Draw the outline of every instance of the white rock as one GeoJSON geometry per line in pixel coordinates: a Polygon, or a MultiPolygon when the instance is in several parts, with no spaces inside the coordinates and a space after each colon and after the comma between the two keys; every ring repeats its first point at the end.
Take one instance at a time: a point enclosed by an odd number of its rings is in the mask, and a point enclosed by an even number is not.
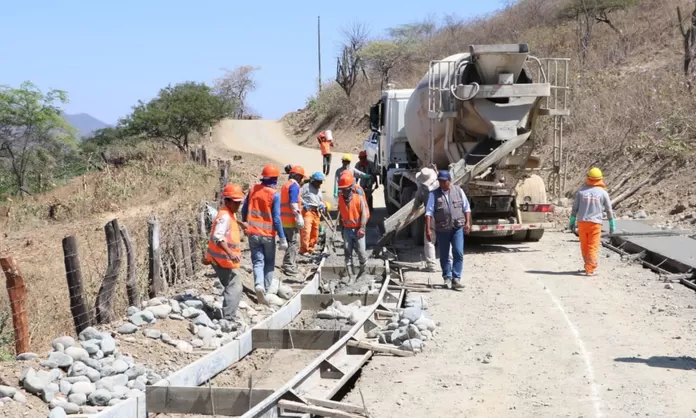
{"type": "Polygon", "coordinates": [[[146,310],[152,312],[155,317],[161,319],[167,318],[167,317],[171,311],[172,313],[172,307],[168,304],[162,304],[160,305],[147,307],[146,310]]]}

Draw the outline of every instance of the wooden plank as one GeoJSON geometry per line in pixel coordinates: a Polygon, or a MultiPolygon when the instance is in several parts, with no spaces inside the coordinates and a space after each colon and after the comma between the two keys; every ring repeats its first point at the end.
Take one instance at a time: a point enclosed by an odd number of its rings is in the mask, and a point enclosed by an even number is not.
{"type": "Polygon", "coordinates": [[[359,406],[354,405],[342,402],[307,397],[304,398],[311,404],[322,407],[329,408],[346,412],[358,414],[365,414],[366,412],[364,408],[359,406]]]}
{"type": "Polygon", "coordinates": [[[331,305],[332,301],[338,301],[345,305],[352,303],[359,300],[363,306],[370,305],[377,301],[377,294],[363,294],[359,295],[341,294],[315,294],[313,295],[302,295],[301,302],[302,306],[302,310],[310,310],[315,311],[322,310],[331,305]]]}
{"type": "Polygon", "coordinates": [[[278,407],[292,411],[298,411],[329,418],[362,418],[366,415],[359,415],[335,409],[306,404],[284,400],[278,402],[278,407]]]}
{"type": "Polygon", "coordinates": [[[393,354],[397,356],[406,357],[410,357],[415,355],[412,351],[408,351],[402,350],[394,346],[390,346],[382,344],[373,343],[365,341],[356,341],[352,340],[348,342],[348,345],[353,347],[365,349],[373,351],[378,352],[393,354]]]}
{"type": "Polygon", "coordinates": [[[252,329],[252,345],[254,349],[292,349],[315,350],[325,350],[329,348],[347,334],[347,331],[333,330],[315,330],[293,329],[252,329]]]}
{"type": "Polygon", "coordinates": [[[148,413],[190,414],[236,416],[243,415],[249,408],[254,406],[273,393],[271,389],[228,388],[212,387],[182,387],[148,386],[146,390],[146,409],[148,413]]]}

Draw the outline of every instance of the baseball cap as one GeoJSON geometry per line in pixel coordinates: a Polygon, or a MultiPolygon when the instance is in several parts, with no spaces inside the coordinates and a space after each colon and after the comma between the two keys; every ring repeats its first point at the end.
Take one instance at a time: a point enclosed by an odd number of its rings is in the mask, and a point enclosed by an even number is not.
{"type": "Polygon", "coordinates": [[[439,170],[438,175],[438,180],[451,180],[451,175],[449,171],[447,170],[439,170]]]}

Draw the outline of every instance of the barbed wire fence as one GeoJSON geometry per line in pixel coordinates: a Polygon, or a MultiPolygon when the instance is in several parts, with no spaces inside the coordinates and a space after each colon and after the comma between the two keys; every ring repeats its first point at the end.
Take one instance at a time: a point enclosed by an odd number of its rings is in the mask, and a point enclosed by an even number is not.
{"type": "Polygon", "coordinates": [[[116,218],[109,220],[103,227],[103,238],[96,241],[99,232],[79,230],[63,238],[61,242],[65,271],[50,270],[49,285],[32,283],[33,277],[24,276],[16,257],[9,253],[0,254],[0,264],[6,280],[7,299],[0,297],[0,361],[8,360],[18,354],[30,352],[32,347],[42,350],[52,338],[63,335],[78,334],[88,327],[108,324],[125,316],[128,306],[142,307],[142,302],[152,298],[166,296],[171,287],[182,287],[204,269],[201,261],[206,247],[213,214],[209,207],[217,208],[221,189],[228,183],[231,160],[209,159],[205,147],[198,147],[190,150],[188,158],[197,164],[220,170],[219,183],[212,202],[189,202],[165,213],[151,214],[144,219],[121,222],[116,218]]]}

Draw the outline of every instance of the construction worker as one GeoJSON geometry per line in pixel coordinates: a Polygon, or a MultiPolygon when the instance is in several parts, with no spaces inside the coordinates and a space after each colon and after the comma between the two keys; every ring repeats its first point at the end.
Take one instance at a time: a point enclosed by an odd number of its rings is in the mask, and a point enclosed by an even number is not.
{"type": "Polygon", "coordinates": [[[464,234],[468,235],[471,229],[471,212],[469,202],[463,190],[458,186],[451,184],[451,173],[446,170],[439,170],[438,175],[439,188],[430,192],[426,207],[426,240],[433,242],[432,228],[434,229],[438,245],[443,278],[446,287],[457,289],[462,287],[461,281],[463,266],[464,234]],[[449,259],[450,247],[452,252],[453,263],[449,259]]]}
{"type": "Polygon", "coordinates": [[[343,227],[344,249],[345,264],[348,276],[352,279],[354,278],[353,263],[353,251],[354,249],[357,253],[360,264],[357,277],[360,277],[365,271],[367,261],[366,244],[365,236],[367,223],[370,217],[370,214],[364,194],[361,188],[355,184],[351,171],[347,171],[342,174],[338,181],[338,187],[341,191],[338,201],[338,206],[340,217],[343,227]]]}
{"type": "Polygon", "coordinates": [[[287,250],[288,244],[282,225],[280,207],[281,200],[280,195],[276,190],[279,174],[279,169],[270,163],[263,168],[261,182],[253,186],[246,197],[242,210],[243,220],[248,223],[247,234],[249,238],[249,243],[253,268],[255,290],[259,303],[267,304],[265,295],[272,283],[275,264],[276,245],[275,240],[276,234],[279,238],[281,250],[287,250]]]}
{"type": "Polygon", "coordinates": [[[330,172],[330,168],[332,155],[331,150],[334,146],[334,144],[331,135],[331,131],[323,131],[316,137],[319,143],[322,156],[323,164],[323,173],[326,177],[330,172]]]}
{"type": "Polygon", "coordinates": [[[229,184],[224,187],[222,192],[223,204],[219,210],[213,222],[207,250],[202,261],[203,265],[211,265],[224,289],[223,292],[222,319],[219,324],[226,330],[236,330],[237,326],[235,319],[236,312],[241,298],[243,288],[240,268],[241,262],[241,230],[245,230],[247,226],[237,220],[236,214],[245,198],[244,192],[240,186],[233,184],[229,184]]]}
{"type": "MultiPolygon", "coordinates": [[[[433,168],[425,167],[420,170],[416,176],[416,180],[418,187],[414,200],[414,210],[418,209],[421,205],[425,205],[429,198],[430,192],[434,191],[438,186],[437,177],[437,173],[433,168]]],[[[432,241],[428,240],[426,230],[424,227],[424,257],[426,261],[426,271],[433,272],[438,271],[436,253],[435,249],[436,245],[436,235],[433,234],[434,230],[431,229],[431,233],[432,241]]]]}
{"type": "Polygon", "coordinates": [[[370,212],[374,211],[373,202],[373,193],[379,186],[378,177],[379,173],[374,163],[367,160],[367,152],[364,150],[359,153],[359,160],[355,167],[358,170],[369,175],[367,178],[360,178],[359,184],[364,190],[370,212]]]}
{"type": "Polygon", "coordinates": [[[570,218],[569,229],[575,231],[577,220],[577,226],[584,266],[585,275],[593,276],[597,267],[603,219],[603,212],[606,212],[609,222],[610,234],[615,233],[615,222],[611,200],[606,190],[606,186],[603,181],[603,174],[599,168],[593,167],[588,172],[585,185],[577,192],[574,200],[570,218]]]}
{"type": "Polygon", "coordinates": [[[299,234],[304,226],[304,221],[299,204],[300,184],[303,181],[305,173],[304,168],[296,165],[289,169],[289,176],[288,180],[281,189],[281,221],[288,243],[288,248],[285,253],[282,266],[283,272],[289,276],[294,276],[299,273],[297,269],[296,260],[299,248],[299,234]]]}
{"type": "Polygon", "coordinates": [[[349,170],[352,174],[354,178],[361,179],[368,179],[372,176],[355,168],[350,168],[351,159],[351,155],[346,153],[342,157],[342,166],[337,169],[335,174],[334,193],[334,198],[337,199],[338,197],[338,184],[340,177],[344,171],[349,170]]]}
{"type": "Polygon", "coordinates": [[[310,178],[308,183],[302,186],[300,192],[302,199],[302,214],[304,221],[304,227],[301,231],[301,235],[300,254],[307,256],[313,254],[319,238],[319,229],[321,220],[320,211],[326,210],[326,206],[320,189],[325,179],[324,173],[318,172],[314,172],[310,178]]]}

